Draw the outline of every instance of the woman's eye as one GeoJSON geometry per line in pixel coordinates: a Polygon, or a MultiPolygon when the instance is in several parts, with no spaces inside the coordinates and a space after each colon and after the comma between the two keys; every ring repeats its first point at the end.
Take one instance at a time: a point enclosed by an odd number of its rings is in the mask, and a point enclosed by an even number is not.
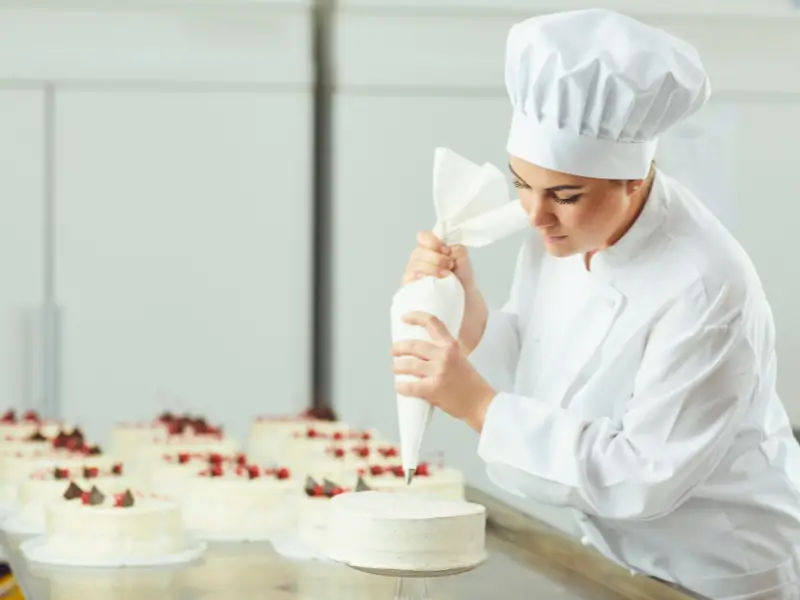
{"type": "Polygon", "coordinates": [[[555,195],[554,199],[557,203],[562,204],[573,204],[581,198],[581,194],[580,194],[566,198],[561,198],[555,195]]]}

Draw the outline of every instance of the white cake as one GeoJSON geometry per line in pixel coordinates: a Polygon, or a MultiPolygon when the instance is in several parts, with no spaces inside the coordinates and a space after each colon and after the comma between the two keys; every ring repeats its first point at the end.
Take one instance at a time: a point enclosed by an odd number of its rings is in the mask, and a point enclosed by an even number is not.
{"type": "Polygon", "coordinates": [[[398,464],[393,464],[387,468],[381,465],[371,465],[369,469],[362,474],[365,485],[373,490],[380,491],[402,493],[420,493],[431,494],[447,500],[464,500],[464,477],[462,472],[456,469],[442,466],[434,466],[427,463],[420,463],[410,485],[406,484],[402,466],[398,464]]]}
{"type": "Polygon", "coordinates": [[[485,560],[485,532],[486,512],[483,506],[471,503],[445,500],[426,494],[397,494],[369,491],[358,493],[345,493],[331,499],[326,534],[326,552],[331,559],[354,567],[377,572],[388,571],[403,573],[439,573],[460,572],[473,568],[485,560]]]}
{"type": "Polygon", "coordinates": [[[245,455],[240,453],[224,454],[201,452],[183,452],[181,453],[168,453],[161,456],[160,460],[155,460],[149,468],[146,479],[148,488],[158,494],[180,502],[186,493],[188,480],[204,469],[213,464],[236,465],[243,465],[247,462],[245,455]]]}
{"type": "Polygon", "coordinates": [[[302,480],[292,479],[287,468],[267,469],[252,465],[216,464],[208,467],[187,481],[187,490],[182,499],[184,522],[187,529],[200,537],[216,537],[252,539],[265,539],[281,529],[292,515],[291,510],[302,494],[302,480]]]}
{"type": "Polygon", "coordinates": [[[88,491],[77,490],[77,495],[66,497],[60,502],[48,504],[45,509],[46,540],[44,546],[48,553],[66,556],[73,560],[98,561],[128,559],[148,559],[183,551],[187,546],[179,506],[175,503],[140,493],[106,494],[96,488],[88,491]]]}
{"type": "Polygon", "coordinates": [[[307,412],[297,416],[285,417],[268,417],[264,416],[256,418],[251,424],[247,442],[247,452],[252,459],[258,462],[280,462],[285,459],[284,444],[287,439],[298,433],[304,433],[310,428],[325,436],[348,427],[341,422],[316,419],[307,412]]]}
{"type": "Polygon", "coordinates": [[[151,422],[149,423],[124,423],[116,425],[111,432],[109,449],[110,453],[121,460],[128,461],[135,459],[137,453],[142,446],[153,443],[160,443],[167,439],[167,430],[161,422],[151,422]]]}
{"type": "Polygon", "coordinates": [[[93,484],[112,493],[121,493],[132,486],[131,480],[123,474],[122,464],[115,464],[110,468],[87,465],[79,468],[58,466],[40,470],[33,473],[19,485],[18,505],[14,520],[23,524],[32,531],[43,531],[45,527],[45,506],[51,503],[63,501],[63,495],[73,482],[82,489],[91,489],[93,484]]]}

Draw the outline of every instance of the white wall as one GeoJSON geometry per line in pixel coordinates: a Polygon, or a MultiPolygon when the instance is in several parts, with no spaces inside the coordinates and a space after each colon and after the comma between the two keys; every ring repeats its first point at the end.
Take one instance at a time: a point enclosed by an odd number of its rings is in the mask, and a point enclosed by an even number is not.
{"type": "MultiPolygon", "coordinates": [[[[417,230],[432,226],[434,218],[430,194],[433,147],[445,144],[477,162],[488,160],[504,166],[509,109],[502,83],[505,33],[512,23],[533,14],[530,2],[506,0],[500,3],[439,1],[343,0],[336,21],[334,282],[335,340],[334,399],[346,419],[359,423],[374,423],[385,431],[396,433],[395,403],[390,371],[388,309],[417,230]]],[[[617,2],[615,6],[631,9],[638,17],[671,30],[698,45],[715,87],[715,101],[695,120],[665,140],[659,159],[664,168],[689,179],[701,191],[709,191],[709,204],[722,215],[753,256],[772,300],[780,333],[781,370],[780,389],[795,420],[800,424],[800,376],[791,365],[800,358],[800,321],[794,308],[800,300],[791,260],[771,260],[770,253],[791,257],[794,222],[800,215],[792,200],[799,187],[793,176],[793,142],[800,131],[800,23],[781,2],[725,2],[696,3],[617,2]]],[[[463,426],[437,414],[428,435],[424,451],[430,455],[444,450],[446,461],[465,469],[472,484],[499,493],[488,481],[476,453],[476,436],[463,426]]],[[[517,240],[474,252],[479,279],[489,300],[496,305],[506,297],[517,240]]],[[[505,498],[572,532],[572,518],[566,511],[505,498]]],[[[569,2],[571,8],[597,3],[569,2]]]]}
{"type": "Polygon", "coordinates": [[[255,413],[298,413],[310,400],[312,274],[312,80],[310,3],[305,1],[259,2],[250,0],[219,2],[69,0],[62,2],[0,2],[0,83],[7,91],[0,91],[0,158],[13,171],[0,182],[0,192],[14,220],[4,219],[0,229],[0,265],[11,288],[0,303],[0,404],[31,404],[28,388],[42,379],[23,362],[19,310],[30,308],[36,315],[44,302],[42,284],[47,277],[59,316],[59,331],[52,348],[37,348],[35,357],[57,356],[59,371],[56,414],[83,425],[99,441],[118,420],[147,420],[164,408],[202,413],[241,439],[255,413]],[[54,245],[52,268],[44,269],[47,244],[54,245]],[[53,223],[53,236],[44,239],[44,222],[53,223]]]}

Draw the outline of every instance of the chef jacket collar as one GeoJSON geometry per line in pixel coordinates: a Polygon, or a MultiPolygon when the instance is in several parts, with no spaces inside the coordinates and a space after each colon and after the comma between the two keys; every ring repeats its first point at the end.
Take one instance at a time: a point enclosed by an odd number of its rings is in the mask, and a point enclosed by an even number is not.
{"type": "Polygon", "coordinates": [[[665,193],[662,174],[656,170],[650,194],[642,210],[636,220],[625,234],[612,246],[597,253],[591,260],[591,273],[603,281],[610,283],[620,274],[623,269],[638,257],[643,256],[648,248],[659,241],[658,230],[665,217],[665,193]]]}

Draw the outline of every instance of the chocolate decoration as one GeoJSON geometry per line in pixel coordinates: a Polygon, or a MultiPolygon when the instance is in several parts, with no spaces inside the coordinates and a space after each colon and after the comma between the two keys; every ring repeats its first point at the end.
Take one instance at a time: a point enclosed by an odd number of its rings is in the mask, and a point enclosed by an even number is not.
{"type": "Polygon", "coordinates": [[[93,506],[102,504],[105,499],[105,497],[96,486],[92,486],[88,500],[88,504],[93,506]]]}
{"type": "Polygon", "coordinates": [[[42,431],[37,430],[36,432],[27,438],[28,441],[39,442],[43,441],[47,441],[47,438],[40,432],[42,431]]]}
{"type": "Polygon", "coordinates": [[[67,489],[63,495],[65,499],[70,500],[81,497],[83,493],[82,489],[74,482],[71,482],[70,486],[67,489]]]}
{"type": "Polygon", "coordinates": [[[364,479],[360,476],[359,476],[355,490],[356,492],[369,491],[372,489],[365,483],[364,479]]]}
{"type": "Polygon", "coordinates": [[[134,505],[134,498],[130,490],[131,489],[126,489],[126,490],[122,497],[120,504],[121,507],[130,507],[134,505]]]}
{"type": "Polygon", "coordinates": [[[327,479],[323,479],[323,494],[326,496],[333,496],[333,490],[339,487],[334,483],[327,479]]]}
{"type": "Polygon", "coordinates": [[[314,492],[313,491],[318,485],[318,484],[312,477],[308,476],[306,479],[305,486],[305,491],[310,494],[314,492]]]}
{"type": "Polygon", "coordinates": [[[56,467],[53,473],[53,477],[58,480],[65,479],[69,477],[69,471],[66,469],[56,467]]]}
{"type": "Polygon", "coordinates": [[[99,446],[98,445],[94,445],[87,448],[86,453],[89,455],[97,455],[101,454],[101,450],[99,446]]]}

